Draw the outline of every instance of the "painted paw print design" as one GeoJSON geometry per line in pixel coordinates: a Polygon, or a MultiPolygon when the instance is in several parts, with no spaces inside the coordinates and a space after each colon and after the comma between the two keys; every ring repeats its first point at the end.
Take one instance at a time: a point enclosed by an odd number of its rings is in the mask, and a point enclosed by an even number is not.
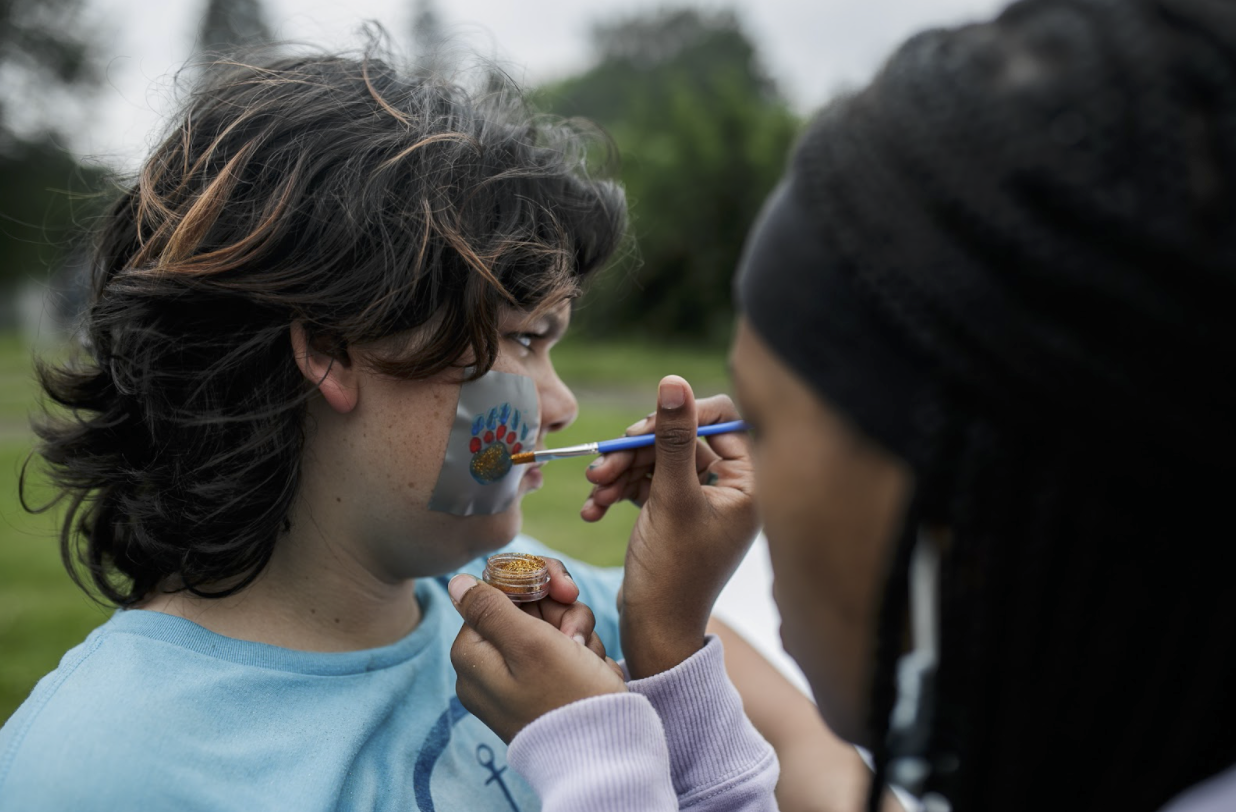
{"type": "Polygon", "coordinates": [[[521,451],[529,433],[529,428],[526,423],[522,423],[519,409],[513,409],[508,402],[491,409],[487,415],[478,415],[472,425],[472,436],[469,447],[473,455],[469,467],[472,477],[481,484],[490,484],[503,478],[511,469],[511,455],[521,451]]]}

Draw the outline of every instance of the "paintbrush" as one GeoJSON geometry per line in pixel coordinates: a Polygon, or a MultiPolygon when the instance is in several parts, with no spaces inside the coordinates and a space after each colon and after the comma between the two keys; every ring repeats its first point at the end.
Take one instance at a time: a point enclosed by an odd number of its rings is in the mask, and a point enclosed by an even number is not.
{"type": "MultiPolygon", "coordinates": [[[[655,444],[655,434],[643,434],[554,449],[518,453],[511,456],[511,464],[538,463],[556,459],[598,455],[623,450],[642,448],[655,444]]],[[[697,436],[709,436],[718,434],[745,431],[749,428],[742,420],[701,426],[697,429],[697,436]]]]}

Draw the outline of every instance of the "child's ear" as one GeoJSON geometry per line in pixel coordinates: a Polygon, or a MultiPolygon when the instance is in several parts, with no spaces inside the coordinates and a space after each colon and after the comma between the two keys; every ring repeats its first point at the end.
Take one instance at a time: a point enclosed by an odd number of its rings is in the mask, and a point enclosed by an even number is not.
{"type": "Polygon", "coordinates": [[[352,411],[357,405],[359,394],[359,380],[345,350],[333,352],[311,342],[302,322],[296,321],[291,324],[290,336],[295,359],[304,377],[317,387],[330,407],[342,414],[352,411]]]}

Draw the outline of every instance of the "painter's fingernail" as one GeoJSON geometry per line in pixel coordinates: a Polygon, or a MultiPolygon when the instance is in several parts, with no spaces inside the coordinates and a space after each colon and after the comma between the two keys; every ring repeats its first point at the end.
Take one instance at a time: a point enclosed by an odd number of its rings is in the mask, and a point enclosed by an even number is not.
{"type": "Polygon", "coordinates": [[[593,461],[589,464],[588,469],[595,469],[600,467],[606,462],[606,457],[603,455],[598,457],[593,461]]]}
{"type": "Polygon", "coordinates": [[[478,584],[477,578],[470,575],[461,573],[453,577],[448,584],[448,592],[452,600],[457,604],[461,601],[466,592],[478,584]]]}
{"type": "Polygon", "coordinates": [[[664,409],[676,409],[682,407],[685,402],[686,396],[685,389],[682,384],[675,381],[664,381],[659,385],[658,398],[659,406],[664,409]]]}
{"type": "Polygon", "coordinates": [[[635,433],[646,425],[648,418],[644,418],[635,422],[625,429],[624,434],[629,435],[635,433]]]}
{"type": "Polygon", "coordinates": [[[595,502],[590,496],[585,502],[582,507],[582,511],[587,511],[595,507],[595,502]]]}
{"type": "Polygon", "coordinates": [[[582,646],[586,646],[586,641],[585,637],[581,634],[575,634],[571,638],[582,646]]]}
{"type": "Polygon", "coordinates": [[[566,578],[574,583],[573,577],[568,570],[564,566],[562,570],[566,578]]]}

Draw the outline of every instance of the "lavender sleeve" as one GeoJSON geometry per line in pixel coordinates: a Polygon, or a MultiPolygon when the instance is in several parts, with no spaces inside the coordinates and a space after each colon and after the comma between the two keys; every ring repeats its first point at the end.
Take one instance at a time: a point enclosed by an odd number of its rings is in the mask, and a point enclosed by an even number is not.
{"type": "Polygon", "coordinates": [[[529,724],[511,741],[507,762],[526,778],[541,797],[543,812],[657,812],[673,810],[744,812],[771,812],[777,809],[774,795],[779,769],[774,752],[744,715],[740,698],[725,673],[721,640],[710,636],[703,649],[668,672],[628,683],[629,693],[590,698],[558,709],[529,724]]]}
{"type": "Polygon", "coordinates": [[[1229,812],[1236,808],[1236,764],[1224,772],[1192,787],[1163,809],[1162,812],[1229,812]]]}

